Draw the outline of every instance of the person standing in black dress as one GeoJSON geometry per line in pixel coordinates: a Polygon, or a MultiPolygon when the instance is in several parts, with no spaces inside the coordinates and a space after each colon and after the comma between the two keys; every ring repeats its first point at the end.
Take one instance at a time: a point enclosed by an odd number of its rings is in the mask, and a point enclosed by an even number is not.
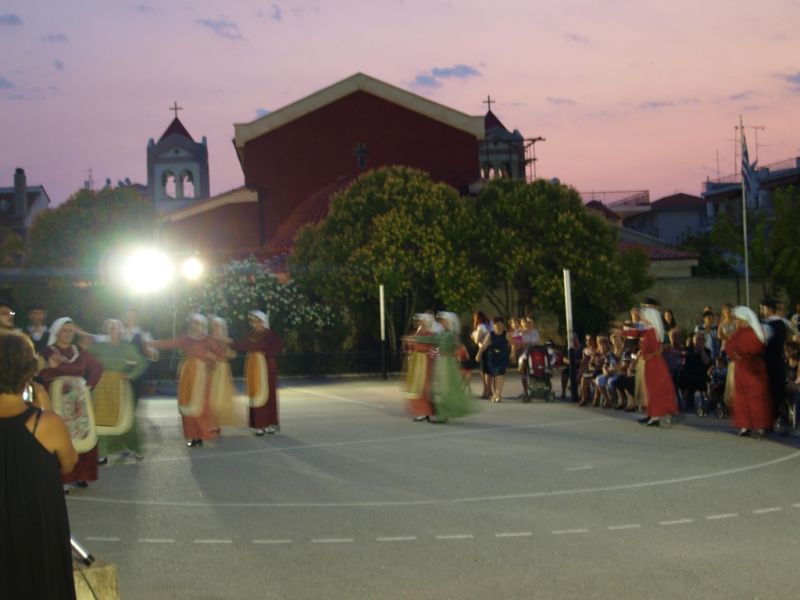
{"type": "Polygon", "coordinates": [[[0,338],[0,467],[0,481],[4,482],[0,490],[0,594],[4,598],[48,600],[74,600],[75,594],[72,566],[69,523],[60,475],[72,470],[78,458],[63,420],[54,412],[41,410],[23,401],[23,393],[36,372],[38,362],[31,342],[26,336],[16,333],[1,333],[0,338]]]}
{"type": "Polygon", "coordinates": [[[485,355],[486,365],[491,394],[490,398],[493,403],[501,402],[505,375],[509,363],[510,347],[505,326],[505,322],[502,317],[498,316],[493,319],[493,329],[485,339],[479,350],[476,360],[480,360],[485,355]]]}

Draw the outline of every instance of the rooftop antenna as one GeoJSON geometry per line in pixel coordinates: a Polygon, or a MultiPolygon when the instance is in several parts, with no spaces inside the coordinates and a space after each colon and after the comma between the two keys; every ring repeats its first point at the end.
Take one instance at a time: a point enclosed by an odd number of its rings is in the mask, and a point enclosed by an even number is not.
{"type": "Polygon", "coordinates": [[[88,178],[84,182],[84,188],[89,191],[93,191],[93,176],[92,169],[91,167],[86,170],[83,172],[88,174],[88,178]]]}
{"type": "MultiPolygon", "coordinates": [[[[761,130],[765,130],[765,126],[755,125],[757,126],[748,125],[750,126],[741,126],[745,129],[749,128],[754,130],[755,154],[755,160],[757,164],[759,161],[759,155],[758,157],[759,152],[758,131],[761,130]]],[[[739,126],[734,127],[738,130],[739,126]]]]}

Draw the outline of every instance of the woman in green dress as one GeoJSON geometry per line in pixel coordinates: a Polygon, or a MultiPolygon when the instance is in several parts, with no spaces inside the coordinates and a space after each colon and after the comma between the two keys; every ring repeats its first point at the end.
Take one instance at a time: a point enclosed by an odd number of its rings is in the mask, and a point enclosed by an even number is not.
{"type": "Polygon", "coordinates": [[[103,375],[95,389],[93,395],[98,437],[99,463],[106,464],[108,454],[127,452],[133,453],[137,460],[142,459],[141,444],[135,416],[136,409],[133,392],[130,381],[139,377],[146,370],[147,362],[135,346],[131,343],[122,341],[123,323],[115,319],[107,319],[104,323],[103,328],[107,341],[95,344],[91,352],[104,367],[103,375]]]}
{"type": "Polygon", "coordinates": [[[459,335],[460,327],[457,315],[451,312],[439,312],[437,316],[444,329],[431,335],[417,336],[409,336],[407,339],[418,344],[424,344],[436,349],[436,357],[433,362],[432,389],[432,394],[435,416],[429,418],[430,422],[443,423],[452,418],[464,416],[475,411],[474,403],[468,388],[464,384],[464,378],[461,368],[461,364],[457,357],[462,346],[459,335]]]}

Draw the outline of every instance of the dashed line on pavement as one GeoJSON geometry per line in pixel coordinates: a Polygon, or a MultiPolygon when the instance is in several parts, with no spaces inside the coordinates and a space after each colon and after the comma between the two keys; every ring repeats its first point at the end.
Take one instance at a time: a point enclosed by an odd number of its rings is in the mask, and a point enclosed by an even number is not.
{"type": "Polygon", "coordinates": [[[738,513],[725,513],[723,514],[707,515],[705,518],[708,520],[717,520],[733,518],[740,516],[738,513]]]}
{"type": "Polygon", "coordinates": [[[589,530],[585,528],[580,528],[578,529],[571,529],[555,530],[551,531],[551,534],[556,535],[560,535],[579,534],[588,533],[589,530]]]}
{"type": "Polygon", "coordinates": [[[531,532],[504,532],[500,533],[495,533],[495,538],[513,538],[526,537],[530,537],[534,534],[531,532]]]}
{"type": "Polygon", "coordinates": [[[379,542],[395,542],[416,541],[418,536],[385,536],[383,537],[378,537],[374,539],[379,542]]]}
{"type": "Polygon", "coordinates": [[[228,539],[195,539],[192,543],[199,544],[232,544],[234,540],[228,539]]]}
{"type": "Polygon", "coordinates": [[[434,537],[438,540],[457,540],[474,539],[474,534],[445,534],[443,535],[437,535],[434,537]]]}
{"type": "Polygon", "coordinates": [[[607,529],[612,531],[621,530],[637,529],[641,528],[641,524],[625,524],[621,525],[608,526],[607,529]]]}
{"type": "Polygon", "coordinates": [[[291,544],[293,540],[289,539],[256,539],[252,540],[252,544],[263,544],[268,545],[272,544],[276,545],[281,544],[291,544]]]}
{"type": "Polygon", "coordinates": [[[87,536],[85,539],[92,542],[118,542],[122,540],[118,537],[105,537],[87,536]]]}
{"type": "Polygon", "coordinates": [[[668,526],[692,523],[694,520],[690,518],[685,518],[683,519],[669,520],[665,521],[661,521],[657,524],[664,526],[668,526]]]}
{"type": "Polygon", "coordinates": [[[783,509],[780,507],[770,507],[766,508],[752,510],[753,514],[764,514],[782,511],[783,509]]]}
{"type": "Polygon", "coordinates": [[[595,469],[594,468],[593,466],[592,466],[586,465],[588,466],[583,466],[567,468],[564,471],[571,472],[595,469]]]}
{"type": "Polygon", "coordinates": [[[311,543],[322,544],[347,543],[351,543],[355,541],[354,538],[313,538],[311,543]]]}
{"type": "Polygon", "coordinates": [[[164,544],[168,544],[175,543],[175,539],[159,538],[142,538],[137,541],[143,543],[164,544]]]}

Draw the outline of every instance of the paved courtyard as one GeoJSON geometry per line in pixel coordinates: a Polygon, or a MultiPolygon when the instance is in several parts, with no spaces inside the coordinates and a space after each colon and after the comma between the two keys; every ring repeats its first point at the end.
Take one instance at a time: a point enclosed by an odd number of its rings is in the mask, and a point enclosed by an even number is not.
{"type": "Polygon", "coordinates": [[[414,423],[405,415],[399,380],[354,379],[320,382],[286,380],[280,390],[282,433],[257,439],[248,430],[229,430],[219,441],[199,449],[184,448],[174,399],[154,398],[141,402],[139,419],[147,438],[146,457],[142,462],[114,460],[100,470],[100,481],[67,496],[73,533],[99,557],[118,564],[123,599],[354,598],[797,598],[800,548],[800,454],[797,436],[770,440],[738,439],[727,422],[692,418],[667,430],[639,426],[632,415],[560,402],[524,404],[510,398],[521,390],[513,380],[501,405],[477,400],[480,412],[445,425],[414,423]]]}

